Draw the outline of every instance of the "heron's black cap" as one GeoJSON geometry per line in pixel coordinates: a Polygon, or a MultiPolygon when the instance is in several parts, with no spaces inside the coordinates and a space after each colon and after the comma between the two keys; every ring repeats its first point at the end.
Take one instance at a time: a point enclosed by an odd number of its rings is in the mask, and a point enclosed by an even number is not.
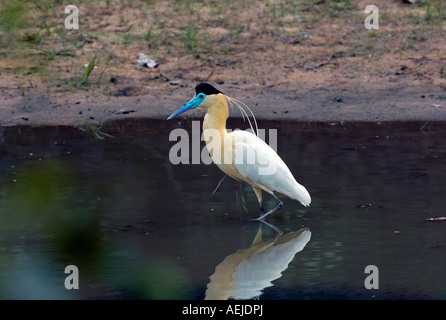
{"type": "Polygon", "coordinates": [[[217,89],[213,86],[208,83],[200,83],[196,85],[195,90],[196,94],[203,93],[206,95],[210,95],[214,94],[223,93],[217,89]]]}

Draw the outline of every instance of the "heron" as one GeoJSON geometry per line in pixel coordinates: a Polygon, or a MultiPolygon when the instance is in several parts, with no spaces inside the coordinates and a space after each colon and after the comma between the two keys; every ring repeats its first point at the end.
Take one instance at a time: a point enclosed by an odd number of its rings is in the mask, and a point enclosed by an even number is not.
{"type": "MultiPolygon", "coordinates": [[[[298,201],[307,208],[311,202],[310,194],[305,187],[297,182],[290,170],[277,153],[265,142],[258,135],[258,129],[256,134],[245,130],[237,130],[229,132],[226,128],[226,122],[229,115],[229,105],[234,105],[238,107],[244,116],[249,116],[242,106],[249,109],[252,115],[252,111],[243,103],[226,95],[210,84],[201,82],[196,85],[194,97],[169,116],[167,121],[191,109],[207,109],[202,126],[205,143],[213,162],[227,175],[237,180],[250,184],[257,198],[260,209],[260,215],[256,220],[263,220],[283,207],[283,203],[277,195],[285,196],[298,201]],[[265,213],[262,196],[262,190],[271,195],[276,201],[277,206],[265,213]]],[[[251,128],[254,130],[250,121],[251,128]]]]}

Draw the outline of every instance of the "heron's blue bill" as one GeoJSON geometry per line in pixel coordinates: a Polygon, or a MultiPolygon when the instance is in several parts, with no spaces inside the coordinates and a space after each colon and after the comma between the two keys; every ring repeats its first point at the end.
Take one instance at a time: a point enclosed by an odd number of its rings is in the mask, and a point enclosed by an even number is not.
{"type": "Polygon", "coordinates": [[[196,96],[177,110],[166,119],[169,120],[189,110],[199,106],[202,103],[206,96],[203,94],[201,94],[196,96]]]}

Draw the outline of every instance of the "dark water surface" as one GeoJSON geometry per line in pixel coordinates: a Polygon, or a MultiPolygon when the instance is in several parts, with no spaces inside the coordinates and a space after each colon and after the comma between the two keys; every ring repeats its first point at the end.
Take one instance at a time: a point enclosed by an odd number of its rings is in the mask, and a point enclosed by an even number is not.
{"type": "MultiPolygon", "coordinates": [[[[192,122],[131,120],[109,124],[99,132],[92,126],[86,131],[69,127],[32,128],[28,127],[0,128],[0,299],[196,299],[212,298],[307,299],[446,299],[446,222],[429,221],[425,219],[446,216],[446,123],[303,123],[258,121],[263,129],[277,129],[278,152],[296,177],[310,192],[313,202],[307,209],[295,201],[283,198],[284,208],[266,220],[271,225],[249,220],[259,215],[257,202],[251,187],[226,177],[216,192],[212,193],[224,174],[214,165],[196,164],[173,165],[169,160],[169,150],[177,142],[169,141],[169,133],[177,127],[191,132],[192,122]],[[79,271],[79,289],[67,290],[64,285],[66,265],[76,265],[79,271]],[[367,289],[365,268],[369,265],[377,266],[373,283],[379,289],[367,289]]],[[[272,208],[276,201],[264,194],[265,208],[272,208]]],[[[232,120],[232,128],[247,128],[243,122],[232,120]]]]}

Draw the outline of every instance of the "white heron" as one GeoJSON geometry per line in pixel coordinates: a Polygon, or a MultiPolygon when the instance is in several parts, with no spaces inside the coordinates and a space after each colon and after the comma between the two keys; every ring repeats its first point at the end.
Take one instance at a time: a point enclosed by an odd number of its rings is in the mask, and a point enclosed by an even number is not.
{"type": "Polygon", "coordinates": [[[237,100],[227,96],[213,86],[207,83],[198,83],[195,88],[195,96],[167,118],[169,120],[191,109],[198,108],[208,109],[203,122],[203,134],[207,148],[214,162],[224,173],[237,180],[246,182],[252,186],[258,200],[260,208],[260,217],[255,220],[262,220],[283,207],[283,203],[275,194],[283,195],[298,201],[307,208],[311,202],[311,197],[305,187],[298,183],[285,163],[273,149],[255,134],[247,131],[239,130],[228,132],[226,128],[226,121],[229,115],[228,104],[235,104],[245,115],[246,113],[240,105],[244,105],[237,100]],[[276,207],[265,213],[263,208],[262,191],[269,193],[278,202],[276,207]]]}

